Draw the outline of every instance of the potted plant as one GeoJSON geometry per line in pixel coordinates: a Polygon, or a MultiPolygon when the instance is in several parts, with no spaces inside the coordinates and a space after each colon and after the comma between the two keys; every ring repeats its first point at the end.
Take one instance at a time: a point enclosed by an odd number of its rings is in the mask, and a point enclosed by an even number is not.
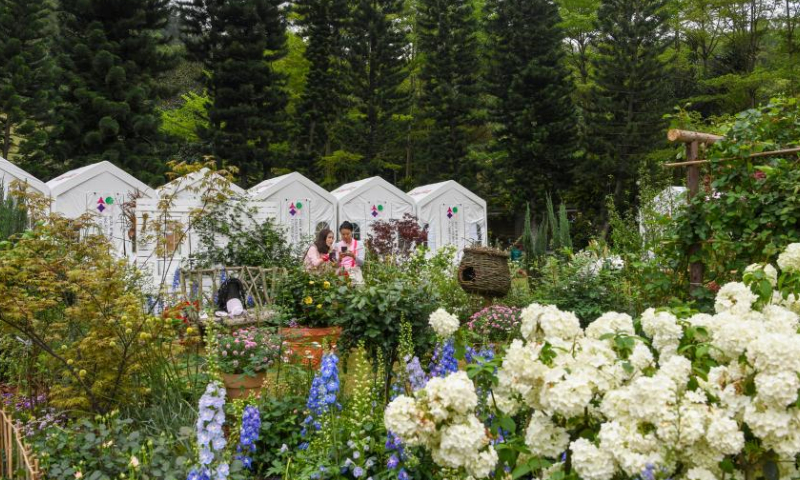
{"type": "Polygon", "coordinates": [[[217,340],[219,354],[218,358],[219,366],[228,395],[232,398],[247,398],[252,392],[257,395],[264,381],[267,369],[274,364],[280,354],[281,346],[280,337],[263,328],[249,327],[235,330],[231,333],[219,334],[217,340]]]}
{"type": "Polygon", "coordinates": [[[280,334],[284,341],[287,355],[292,362],[307,365],[316,368],[320,364],[323,352],[323,342],[334,348],[341,334],[341,328],[338,324],[350,290],[346,278],[340,277],[332,273],[326,274],[310,274],[301,269],[290,274],[280,293],[279,302],[286,311],[289,319],[287,326],[280,328],[280,334]]]}

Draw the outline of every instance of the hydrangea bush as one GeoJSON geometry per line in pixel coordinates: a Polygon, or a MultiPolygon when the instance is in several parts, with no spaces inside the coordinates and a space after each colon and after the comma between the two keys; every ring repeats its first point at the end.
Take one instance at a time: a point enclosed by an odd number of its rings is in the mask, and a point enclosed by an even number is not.
{"type": "Polygon", "coordinates": [[[468,368],[490,400],[487,414],[476,416],[479,399],[474,382],[463,371],[430,380],[422,390],[395,398],[385,411],[385,426],[406,444],[424,446],[439,467],[457,470],[461,478],[488,478],[494,473],[512,472],[515,479],[531,473],[537,478],[564,478],[565,474],[589,480],[610,480],[614,478],[650,478],[700,480],[788,476],[795,475],[795,458],[800,452],[800,340],[798,316],[800,300],[800,244],[792,244],[778,257],[779,270],[770,265],[753,265],[744,271],[744,282],[727,283],[716,295],[714,315],[684,310],[647,309],[637,323],[626,313],[606,312],[584,329],[575,315],[552,306],[533,304],[521,311],[521,336],[508,346],[503,356],[468,368]],[[480,382],[481,375],[492,376],[489,382],[480,382]]]}

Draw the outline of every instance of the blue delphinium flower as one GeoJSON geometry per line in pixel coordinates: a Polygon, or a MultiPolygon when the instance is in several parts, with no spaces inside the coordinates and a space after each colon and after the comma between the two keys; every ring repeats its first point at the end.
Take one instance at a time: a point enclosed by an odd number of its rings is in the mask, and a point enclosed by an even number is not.
{"type": "Polygon", "coordinates": [[[472,347],[468,346],[465,351],[465,359],[467,363],[478,363],[480,366],[494,359],[495,353],[492,347],[485,347],[479,351],[472,347]]]}
{"type": "Polygon", "coordinates": [[[180,283],[180,268],[176,268],[174,272],[172,284],[172,290],[173,292],[178,290],[180,283]]]}
{"type": "Polygon", "coordinates": [[[410,385],[413,391],[417,391],[421,389],[426,385],[428,378],[422,368],[418,357],[416,356],[410,359],[406,358],[406,370],[410,385]]]}
{"type": "Polygon", "coordinates": [[[457,361],[455,358],[455,351],[454,340],[451,338],[442,343],[440,343],[436,346],[429,369],[432,377],[439,377],[443,378],[450,374],[458,371],[458,366],[457,361]]]}
{"type": "Polygon", "coordinates": [[[259,438],[259,433],[261,425],[260,413],[257,407],[253,406],[247,406],[243,413],[239,444],[237,447],[237,459],[241,461],[245,468],[252,469],[252,459],[248,454],[256,451],[256,443],[259,438]]]}
{"type": "Polygon", "coordinates": [[[340,383],[338,373],[338,366],[339,358],[333,353],[328,353],[323,356],[319,372],[314,377],[309,393],[306,406],[309,411],[308,415],[304,420],[301,432],[301,436],[305,436],[308,432],[308,427],[312,425],[315,430],[321,430],[321,424],[317,419],[333,407],[341,409],[341,405],[337,401],[337,397],[340,387],[340,383]]]}
{"type": "Polygon", "coordinates": [[[640,477],[643,480],[655,480],[655,467],[656,466],[651,463],[647,463],[644,471],[641,472],[640,477]]]}
{"type": "MultiPolygon", "coordinates": [[[[199,413],[196,425],[197,442],[199,449],[199,469],[192,469],[186,480],[211,480],[212,465],[216,457],[215,452],[220,452],[225,448],[227,443],[224,436],[223,427],[225,420],[224,406],[226,391],[218,382],[210,382],[207,387],[199,402],[199,413]]],[[[229,470],[227,463],[220,463],[214,471],[214,480],[226,480],[229,470]]]]}

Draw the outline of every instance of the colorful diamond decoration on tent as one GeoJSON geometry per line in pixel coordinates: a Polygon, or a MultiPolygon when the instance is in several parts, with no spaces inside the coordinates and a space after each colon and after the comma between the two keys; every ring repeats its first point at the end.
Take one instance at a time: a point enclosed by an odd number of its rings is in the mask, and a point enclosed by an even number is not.
{"type": "Polygon", "coordinates": [[[294,203],[292,203],[289,208],[289,211],[290,215],[294,216],[297,212],[296,207],[294,203]]]}
{"type": "Polygon", "coordinates": [[[112,205],[114,202],[114,198],[110,196],[105,198],[105,203],[108,205],[112,205]]]}
{"type": "Polygon", "coordinates": [[[384,208],[383,205],[378,205],[377,207],[378,211],[383,211],[384,208]]]}
{"type": "Polygon", "coordinates": [[[298,210],[301,209],[302,209],[303,205],[301,202],[296,202],[295,205],[298,210]]]}
{"type": "Polygon", "coordinates": [[[376,206],[374,205],[373,204],[371,214],[373,217],[377,217],[378,215],[378,210],[376,206]]]}
{"type": "Polygon", "coordinates": [[[101,197],[100,197],[97,202],[97,209],[101,212],[103,212],[106,208],[104,199],[101,197]]]}
{"type": "Polygon", "coordinates": [[[458,207],[453,207],[452,209],[453,213],[458,213],[458,207]]]}
{"type": "Polygon", "coordinates": [[[453,209],[449,207],[447,211],[447,216],[448,218],[452,218],[453,216],[453,209]]]}

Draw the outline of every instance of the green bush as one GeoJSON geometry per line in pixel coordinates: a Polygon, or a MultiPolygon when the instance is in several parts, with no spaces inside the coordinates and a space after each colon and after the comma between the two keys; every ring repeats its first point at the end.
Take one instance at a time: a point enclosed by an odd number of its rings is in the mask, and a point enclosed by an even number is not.
{"type": "Polygon", "coordinates": [[[8,194],[4,191],[4,184],[0,180],[0,241],[6,240],[13,235],[24,232],[27,229],[29,222],[27,211],[24,204],[12,195],[8,194]]]}
{"type": "Polygon", "coordinates": [[[332,273],[326,274],[312,274],[307,272],[301,267],[295,267],[289,271],[287,276],[280,285],[277,297],[277,303],[284,311],[287,317],[302,326],[311,327],[326,327],[340,324],[342,312],[346,305],[351,291],[344,279],[332,273]]]}

